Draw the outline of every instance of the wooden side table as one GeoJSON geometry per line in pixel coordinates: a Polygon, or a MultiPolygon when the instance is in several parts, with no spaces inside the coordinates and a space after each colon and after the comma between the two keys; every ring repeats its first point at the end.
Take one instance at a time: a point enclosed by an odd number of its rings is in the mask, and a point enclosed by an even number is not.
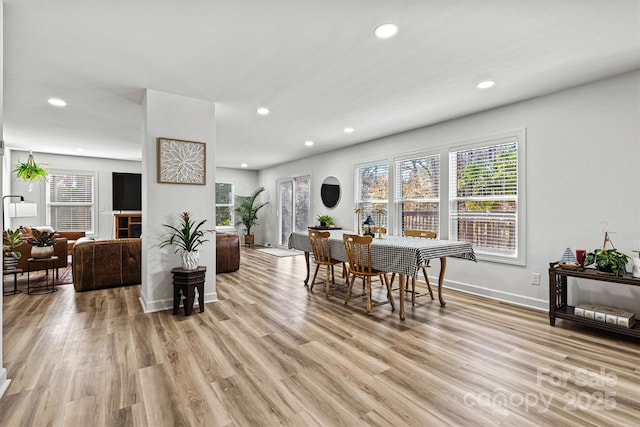
{"type": "Polygon", "coordinates": [[[204,312],[204,287],[206,267],[200,266],[193,270],[186,270],[182,268],[175,268],[171,270],[173,277],[174,292],[173,311],[173,315],[177,314],[181,299],[181,294],[186,298],[183,304],[185,316],[191,315],[195,296],[196,288],[198,292],[199,312],[204,312]]]}
{"type": "Polygon", "coordinates": [[[27,294],[51,293],[56,291],[55,286],[55,275],[54,273],[56,269],[55,264],[58,259],[58,256],[53,256],[46,258],[28,258],[27,263],[27,272],[28,276],[27,281],[27,294]],[[44,285],[35,287],[31,287],[30,282],[30,278],[31,266],[39,263],[44,263],[45,267],[45,274],[44,285]],[[51,284],[49,287],[49,277],[51,277],[51,284]],[[49,269],[51,269],[51,275],[49,275],[49,269]]]}
{"type": "Polygon", "coordinates": [[[21,292],[21,291],[17,289],[17,274],[23,273],[23,269],[14,269],[10,270],[3,270],[3,276],[5,276],[13,274],[14,278],[14,283],[13,290],[4,291],[4,282],[3,285],[3,295],[11,295],[16,294],[21,292]]]}

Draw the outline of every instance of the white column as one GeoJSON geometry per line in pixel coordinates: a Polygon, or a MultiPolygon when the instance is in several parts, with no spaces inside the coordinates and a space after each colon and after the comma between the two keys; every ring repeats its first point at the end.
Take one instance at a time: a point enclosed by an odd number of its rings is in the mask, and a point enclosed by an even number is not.
{"type": "MultiPolygon", "coordinates": [[[[3,332],[2,334],[3,327],[2,323],[3,321],[3,296],[0,296],[0,398],[9,386],[10,381],[7,377],[7,371],[3,364],[3,332]]],[[[3,139],[3,98],[3,37],[3,31],[0,31],[0,139],[3,139]]],[[[0,188],[4,188],[2,180],[3,170],[3,162],[0,162],[0,188]]],[[[4,24],[3,17],[3,2],[0,2],[0,23],[4,24]]],[[[5,225],[3,221],[2,227],[5,229],[5,225]]],[[[3,24],[1,28],[5,28],[3,24]]],[[[4,206],[2,208],[4,211],[4,206]]]]}
{"type": "MultiPolygon", "coordinates": [[[[143,102],[142,187],[142,282],[141,303],[145,312],[159,311],[172,307],[173,301],[172,268],[181,266],[181,260],[172,247],[158,248],[161,237],[166,231],[163,225],[169,223],[177,226],[177,217],[183,212],[189,212],[196,221],[206,219],[205,228],[215,230],[215,156],[216,152],[215,129],[215,103],[163,92],[147,89],[143,102]],[[158,183],[157,137],[206,143],[206,185],[158,183]]],[[[215,248],[215,235],[211,234],[208,242],[200,247],[200,260],[199,265],[207,267],[205,287],[205,302],[217,300],[215,276],[216,271],[215,248]]]]}

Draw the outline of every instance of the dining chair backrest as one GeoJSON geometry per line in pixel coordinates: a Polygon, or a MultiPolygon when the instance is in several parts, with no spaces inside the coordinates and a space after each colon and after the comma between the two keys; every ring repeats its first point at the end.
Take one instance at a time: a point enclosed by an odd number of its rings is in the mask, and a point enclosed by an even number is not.
{"type": "Polygon", "coordinates": [[[331,263],[331,258],[330,244],[329,242],[330,232],[326,231],[313,230],[309,230],[309,237],[314,260],[319,263],[331,263]]]}
{"type": "Polygon", "coordinates": [[[426,230],[405,230],[403,234],[407,237],[414,237],[421,238],[434,239],[437,237],[437,233],[432,231],[426,230]]]}
{"type": "Polygon", "coordinates": [[[374,239],[370,236],[362,236],[350,234],[344,234],[343,239],[349,264],[349,269],[352,273],[359,274],[371,274],[371,244],[374,239]]]}

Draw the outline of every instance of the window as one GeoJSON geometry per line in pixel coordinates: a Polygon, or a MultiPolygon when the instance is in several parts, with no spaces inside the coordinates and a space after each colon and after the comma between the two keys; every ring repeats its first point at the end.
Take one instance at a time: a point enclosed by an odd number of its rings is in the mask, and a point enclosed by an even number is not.
{"type": "Polygon", "coordinates": [[[56,231],[83,231],[90,234],[95,231],[95,186],[96,176],[95,172],[54,171],[50,171],[46,189],[47,207],[47,221],[56,231]]]}
{"type": "Polygon", "coordinates": [[[355,178],[356,178],[355,189],[356,189],[355,200],[356,208],[361,209],[360,218],[361,223],[369,214],[375,222],[376,226],[387,227],[387,215],[380,215],[380,225],[378,211],[383,210],[387,212],[389,197],[389,163],[384,163],[363,165],[356,167],[355,178]]]}
{"type": "Polygon", "coordinates": [[[523,205],[524,165],[524,131],[449,150],[450,183],[450,239],[470,242],[478,254],[485,259],[510,260],[515,263],[524,264],[524,209],[523,205]]]}
{"type": "Polygon", "coordinates": [[[399,234],[403,234],[405,229],[412,229],[431,230],[439,234],[440,188],[440,155],[428,155],[399,160],[395,162],[395,207],[400,224],[399,234]]]}
{"type": "Polygon", "coordinates": [[[216,227],[235,227],[234,212],[235,214],[233,185],[232,183],[216,182],[215,190],[216,208],[216,227]]]}

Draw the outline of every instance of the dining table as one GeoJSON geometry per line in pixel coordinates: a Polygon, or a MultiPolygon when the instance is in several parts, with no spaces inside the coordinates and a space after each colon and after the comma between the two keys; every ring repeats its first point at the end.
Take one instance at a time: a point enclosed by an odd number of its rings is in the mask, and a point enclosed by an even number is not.
{"type": "MultiPolygon", "coordinates": [[[[447,256],[477,262],[472,245],[467,242],[449,240],[416,238],[400,236],[385,235],[373,239],[371,247],[371,268],[388,273],[395,273],[399,276],[400,319],[405,320],[406,316],[404,303],[406,286],[409,277],[417,278],[422,266],[426,264],[429,260],[438,258],[440,262],[440,269],[438,283],[438,294],[440,305],[444,307],[446,303],[443,297],[442,287],[446,270],[447,256]]],[[[296,249],[304,252],[307,271],[304,285],[308,285],[310,274],[310,257],[311,247],[308,232],[299,231],[290,234],[287,245],[291,249],[296,249]]],[[[331,253],[331,257],[339,261],[348,262],[343,239],[343,234],[355,234],[354,232],[342,230],[329,230],[330,234],[329,240],[331,253]]]]}

